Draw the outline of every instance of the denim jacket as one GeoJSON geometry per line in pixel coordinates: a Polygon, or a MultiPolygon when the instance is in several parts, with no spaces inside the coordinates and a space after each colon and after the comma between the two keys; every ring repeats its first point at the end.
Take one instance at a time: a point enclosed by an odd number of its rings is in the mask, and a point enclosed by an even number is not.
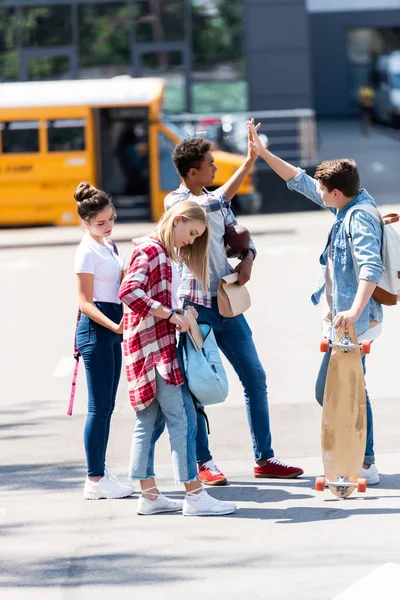
{"type": "MultiPolygon", "coordinates": [[[[287,182],[288,188],[304,195],[323,208],[328,208],[336,217],[329,235],[327,243],[320,257],[321,273],[311,298],[314,305],[318,305],[325,288],[325,274],[328,258],[329,247],[331,244],[331,256],[333,268],[332,279],[332,305],[333,319],[338,312],[346,311],[351,308],[358,288],[358,280],[354,267],[350,244],[345,230],[344,219],[348,210],[358,204],[361,210],[363,205],[376,207],[375,200],[362,188],[358,195],[347,205],[341,210],[325,206],[317,190],[317,181],[306,174],[305,170],[300,170],[298,174],[287,182]]],[[[350,222],[350,232],[353,244],[355,257],[359,266],[359,277],[378,284],[385,269],[381,258],[382,228],[378,220],[365,211],[360,210],[353,213],[350,222]]],[[[354,326],[358,337],[365,333],[369,326],[371,320],[382,322],[382,306],[371,297],[354,326]]]]}

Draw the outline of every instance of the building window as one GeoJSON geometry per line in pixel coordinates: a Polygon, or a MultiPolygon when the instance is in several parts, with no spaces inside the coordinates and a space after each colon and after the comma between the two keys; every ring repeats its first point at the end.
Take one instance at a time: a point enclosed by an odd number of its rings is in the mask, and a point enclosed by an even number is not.
{"type": "Polygon", "coordinates": [[[131,72],[131,58],[129,34],[129,25],[131,17],[131,7],[126,4],[83,4],[79,8],[80,70],[80,78],[95,78],[110,77],[131,72]]]}
{"type": "Polygon", "coordinates": [[[66,5],[31,7],[22,7],[22,42],[24,47],[33,47],[66,46],[72,44],[72,36],[71,7],[66,5]]]}
{"type": "Polygon", "coordinates": [[[70,62],[68,57],[58,56],[53,57],[33,57],[28,60],[28,79],[34,81],[42,80],[65,79],[71,78],[70,62]]]}
{"type": "Polygon", "coordinates": [[[159,159],[160,171],[161,189],[167,191],[175,189],[179,187],[180,179],[172,161],[171,155],[175,147],[174,142],[167,137],[164,133],[159,132],[158,136],[159,148],[159,159]]]}
{"type": "Polygon", "coordinates": [[[47,134],[48,152],[68,152],[81,151],[85,150],[85,119],[65,120],[60,120],[47,121],[47,134]]]}
{"type": "Polygon", "coordinates": [[[347,56],[349,68],[349,91],[350,99],[353,109],[358,103],[358,91],[360,87],[368,82],[373,80],[374,76],[374,67],[379,57],[400,49],[400,28],[387,28],[383,29],[367,28],[359,28],[347,30],[347,56]]]}
{"type": "Polygon", "coordinates": [[[13,122],[5,122],[0,124],[2,140],[2,150],[3,154],[28,153],[39,152],[39,121],[15,121],[13,122]]]}
{"type": "Polygon", "coordinates": [[[184,58],[182,52],[166,52],[154,51],[141,54],[141,75],[147,77],[161,77],[165,79],[166,83],[164,103],[164,108],[166,112],[181,112],[185,110],[185,87],[184,58]]]}
{"type": "Polygon", "coordinates": [[[16,11],[11,8],[0,8],[0,83],[6,81],[14,81],[19,79],[19,66],[18,55],[16,47],[16,40],[17,20],[16,11]]]}
{"type": "Polygon", "coordinates": [[[195,113],[209,113],[247,111],[248,107],[248,86],[246,81],[236,81],[232,82],[222,82],[194,83],[191,88],[192,102],[192,111],[195,113]]]}
{"type": "Polygon", "coordinates": [[[244,22],[244,5],[243,0],[231,1],[207,0],[192,0],[192,79],[194,84],[192,88],[193,110],[197,112],[206,112],[210,110],[247,110],[247,86],[245,80],[245,64],[243,56],[244,22]]]}
{"type": "Polygon", "coordinates": [[[135,34],[137,42],[150,42],[183,41],[185,38],[185,28],[184,19],[185,7],[184,5],[186,0],[136,0],[134,7],[135,34]]]}

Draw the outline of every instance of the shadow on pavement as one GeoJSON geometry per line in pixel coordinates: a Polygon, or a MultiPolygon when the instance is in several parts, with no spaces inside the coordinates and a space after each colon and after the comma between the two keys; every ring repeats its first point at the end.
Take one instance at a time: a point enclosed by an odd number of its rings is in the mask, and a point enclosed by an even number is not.
{"type": "Polygon", "coordinates": [[[0,479],[2,482],[2,492],[13,491],[51,491],[70,490],[78,487],[82,487],[86,474],[84,463],[71,463],[33,464],[24,464],[0,465],[0,479]]]}

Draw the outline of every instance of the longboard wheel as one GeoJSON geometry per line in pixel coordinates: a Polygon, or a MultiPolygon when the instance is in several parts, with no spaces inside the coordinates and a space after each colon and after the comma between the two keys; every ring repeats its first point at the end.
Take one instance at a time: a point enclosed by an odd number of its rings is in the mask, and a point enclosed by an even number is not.
{"type": "Polygon", "coordinates": [[[360,493],[362,493],[366,492],[367,487],[367,483],[365,478],[359,478],[357,481],[357,491],[360,493]]]}
{"type": "Polygon", "coordinates": [[[371,341],[367,340],[363,340],[361,346],[361,350],[362,354],[370,354],[371,348],[371,341]]]}
{"type": "Polygon", "coordinates": [[[327,339],[324,338],[320,343],[320,351],[324,353],[326,353],[329,351],[330,341],[331,340],[327,339]]]}
{"type": "Polygon", "coordinates": [[[315,483],[315,487],[316,491],[324,491],[325,489],[325,477],[319,476],[321,477],[317,477],[315,483]]]}

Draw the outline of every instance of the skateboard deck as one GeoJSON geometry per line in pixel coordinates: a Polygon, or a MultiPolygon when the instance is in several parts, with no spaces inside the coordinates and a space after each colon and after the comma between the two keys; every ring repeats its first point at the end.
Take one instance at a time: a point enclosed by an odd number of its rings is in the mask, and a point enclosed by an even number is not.
{"type": "Polygon", "coordinates": [[[363,463],[366,443],[366,394],[361,352],[369,354],[370,342],[359,344],[353,323],[346,327],[340,327],[337,332],[335,343],[330,343],[328,339],[321,342],[321,351],[326,351],[332,347],[326,380],[323,403],[321,437],[322,458],[324,467],[325,478],[317,478],[316,489],[321,491],[328,485],[332,493],[339,498],[347,498],[357,486],[359,492],[366,490],[366,483],[364,479],[359,479],[363,463]]]}

